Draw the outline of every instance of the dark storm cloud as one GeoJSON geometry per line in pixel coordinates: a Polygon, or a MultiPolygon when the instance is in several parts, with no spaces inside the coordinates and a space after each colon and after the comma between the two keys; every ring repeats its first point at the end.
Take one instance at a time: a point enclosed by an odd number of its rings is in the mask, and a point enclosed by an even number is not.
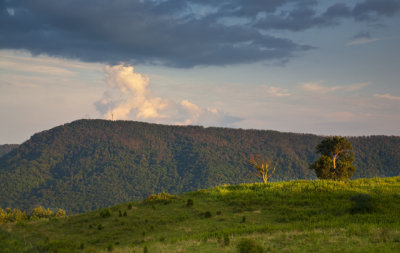
{"type": "Polygon", "coordinates": [[[353,37],[355,39],[366,38],[370,39],[371,37],[371,36],[370,32],[366,31],[362,31],[360,32],[353,37]]]}
{"type": "Polygon", "coordinates": [[[332,26],[337,25],[342,18],[351,18],[357,21],[368,21],[375,20],[382,17],[389,17],[399,12],[400,8],[400,0],[365,0],[365,1],[358,3],[352,8],[343,3],[336,3],[327,8],[326,11],[319,13],[313,7],[307,6],[298,7],[290,11],[282,12],[265,17],[257,22],[256,26],[262,29],[268,30],[272,29],[279,30],[300,31],[315,27],[332,26]]]}
{"type": "Polygon", "coordinates": [[[357,20],[365,20],[382,16],[390,16],[398,11],[398,1],[391,0],[363,1],[351,8],[344,4],[333,4],[325,10],[319,10],[317,0],[272,0],[268,1],[250,0],[162,0],[144,1],[124,0],[89,0],[85,1],[71,0],[58,1],[48,0],[25,1],[21,0],[0,0],[0,49],[26,49],[32,53],[80,59],[84,61],[114,63],[122,62],[156,64],[180,67],[191,67],[199,65],[226,65],[270,60],[280,62],[287,61],[298,53],[313,48],[308,45],[301,45],[289,39],[276,36],[273,32],[277,30],[301,31],[310,28],[337,24],[341,18],[352,17],[357,20]]]}
{"type": "Polygon", "coordinates": [[[381,16],[392,16],[400,11],[400,1],[398,0],[366,0],[361,3],[357,4],[354,8],[353,13],[354,17],[358,20],[373,20],[381,16]]]}

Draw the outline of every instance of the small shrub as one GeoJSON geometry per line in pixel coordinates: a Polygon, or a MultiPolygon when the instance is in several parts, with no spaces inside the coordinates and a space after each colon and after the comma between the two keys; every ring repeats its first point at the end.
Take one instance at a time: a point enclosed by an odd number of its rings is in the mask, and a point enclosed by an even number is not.
{"type": "Polygon", "coordinates": [[[56,213],[54,214],[56,218],[57,217],[65,217],[66,215],[66,211],[62,209],[58,209],[56,213]]]}
{"type": "Polygon", "coordinates": [[[264,252],[264,248],[254,240],[250,239],[242,239],[237,246],[238,251],[241,253],[260,253],[264,252]]]}
{"type": "Polygon", "coordinates": [[[100,211],[100,215],[102,218],[106,218],[111,216],[111,213],[109,209],[108,208],[104,208],[106,209],[103,209],[100,211]]]}
{"type": "Polygon", "coordinates": [[[360,214],[366,213],[370,213],[373,211],[374,207],[373,200],[371,196],[367,194],[359,194],[352,196],[350,199],[353,203],[352,207],[350,211],[353,214],[362,213],[360,214]]]}
{"type": "Polygon", "coordinates": [[[85,246],[83,242],[81,242],[79,246],[79,249],[84,250],[85,246]]]}
{"type": "Polygon", "coordinates": [[[177,199],[175,198],[177,197],[171,194],[166,193],[162,192],[164,193],[154,194],[150,195],[146,197],[145,202],[146,203],[154,203],[154,202],[167,204],[171,202],[173,199],[177,199]]]}
{"type": "Polygon", "coordinates": [[[206,211],[204,214],[204,217],[207,218],[211,218],[212,216],[212,215],[210,211],[206,211]]]}
{"type": "Polygon", "coordinates": [[[216,212],[216,215],[221,215],[222,213],[220,210],[216,212]]]}
{"type": "Polygon", "coordinates": [[[101,224],[98,224],[97,229],[99,230],[101,230],[105,227],[101,224]]]}
{"type": "Polygon", "coordinates": [[[385,243],[389,241],[390,235],[390,233],[388,229],[382,229],[379,235],[379,237],[380,241],[385,243]]]}
{"type": "Polygon", "coordinates": [[[243,216],[241,222],[241,223],[245,223],[246,221],[246,216],[243,216]]]}
{"type": "Polygon", "coordinates": [[[148,253],[148,249],[147,246],[144,246],[143,251],[143,253],[148,253]]]}
{"type": "Polygon", "coordinates": [[[113,244],[109,244],[107,247],[108,252],[112,252],[114,249],[114,248],[113,244]]]}
{"type": "Polygon", "coordinates": [[[224,235],[224,244],[225,246],[229,246],[230,242],[230,238],[229,235],[224,235]]]}
{"type": "Polygon", "coordinates": [[[131,210],[132,208],[132,204],[130,202],[128,205],[128,209],[131,210]]]}
{"type": "MultiPolygon", "coordinates": [[[[31,215],[34,218],[48,218],[54,216],[54,213],[49,209],[45,209],[44,207],[40,206],[35,208],[34,208],[31,215]]],[[[11,213],[11,208],[9,212],[8,209],[8,208],[6,209],[7,213],[11,213]]]]}
{"type": "Polygon", "coordinates": [[[121,210],[117,210],[119,211],[119,217],[122,217],[123,216],[121,210]]]}
{"type": "Polygon", "coordinates": [[[127,212],[125,211],[124,210],[123,216],[127,217],[125,216],[127,216],[127,212]]]}
{"type": "Polygon", "coordinates": [[[187,207],[191,207],[195,204],[194,203],[192,199],[188,199],[187,202],[187,207]]]}

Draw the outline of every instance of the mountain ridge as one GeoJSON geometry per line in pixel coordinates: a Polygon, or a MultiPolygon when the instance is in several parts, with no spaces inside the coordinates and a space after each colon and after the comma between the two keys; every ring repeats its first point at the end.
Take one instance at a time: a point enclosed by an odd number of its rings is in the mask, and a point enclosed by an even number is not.
{"type": "MultiPolygon", "coordinates": [[[[30,209],[38,205],[65,209],[70,212],[81,212],[145,197],[150,194],[163,191],[178,193],[225,184],[247,183],[257,181],[255,177],[251,176],[252,169],[243,157],[252,154],[261,154],[272,161],[277,170],[272,180],[277,181],[293,179],[315,179],[314,173],[308,169],[308,164],[316,158],[315,147],[324,137],[311,134],[284,133],[269,130],[239,129],[193,126],[171,126],[129,121],[85,120],[77,120],[36,134],[15,149],[0,158],[0,207],[10,206],[25,210],[30,209]]],[[[397,176],[400,170],[400,151],[395,147],[400,147],[400,137],[380,136],[348,137],[354,146],[356,171],[355,178],[397,176]]]]}

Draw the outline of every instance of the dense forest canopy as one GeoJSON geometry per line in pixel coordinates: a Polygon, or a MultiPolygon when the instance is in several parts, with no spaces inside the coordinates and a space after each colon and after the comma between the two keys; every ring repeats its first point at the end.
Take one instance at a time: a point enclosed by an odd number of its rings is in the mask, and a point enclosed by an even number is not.
{"type": "Polygon", "coordinates": [[[19,144],[2,144],[4,145],[0,145],[0,157],[1,157],[10,152],[19,146],[17,145],[19,144]]]}
{"type": "MultiPolygon", "coordinates": [[[[271,181],[295,179],[314,179],[316,174],[307,167],[317,156],[314,148],[324,137],[308,134],[283,133],[275,131],[235,129],[193,126],[170,126],[128,121],[79,120],[34,135],[26,142],[0,158],[0,207],[10,207],[28,210],[40,205],[47,207],[65,209],[69,212],[80,212],[144,197],[150,194],[164,191],[172,193],[176,193],[211,187],[217,185],[259,181],[250,173],[253,169],[245,158],[252,154],[262,154],[277,169],[271,181]]],[[[400,167],[400,137],[378,136],[348,138],[352,144],[354,149],[356,171],[353,178],[364,177],[382,177],[399,175],[400,167]]]]}

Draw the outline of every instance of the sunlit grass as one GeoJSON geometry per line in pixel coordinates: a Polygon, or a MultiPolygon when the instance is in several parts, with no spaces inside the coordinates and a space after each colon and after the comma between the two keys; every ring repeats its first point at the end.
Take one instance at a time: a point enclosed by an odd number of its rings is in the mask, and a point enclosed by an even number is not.
{"type": "Polygon", "coordinates": [[[70,217],[2,225],[0,233],[0,247],[6,252],[47,252],[53,252],[57,249],[66,252],[107,252],[111,249],[115,252],[143,252],[145,246],[149,252],[237,252],[237,245],[242,238],[249,238],[259,242],[267,252],[391,252],[400,251],[400,177],[393,178],[361,179],[343,182],[322,180],[303,180],[262,184],[225,185],[176,196],[165,194],[156,194],[144,201],[127,203],[108,208],[110,216],[100,214],[105,210],[99,210],[70,217]],[[188,205],[189,198],[193,201],[193,205],[188,205]]]}

